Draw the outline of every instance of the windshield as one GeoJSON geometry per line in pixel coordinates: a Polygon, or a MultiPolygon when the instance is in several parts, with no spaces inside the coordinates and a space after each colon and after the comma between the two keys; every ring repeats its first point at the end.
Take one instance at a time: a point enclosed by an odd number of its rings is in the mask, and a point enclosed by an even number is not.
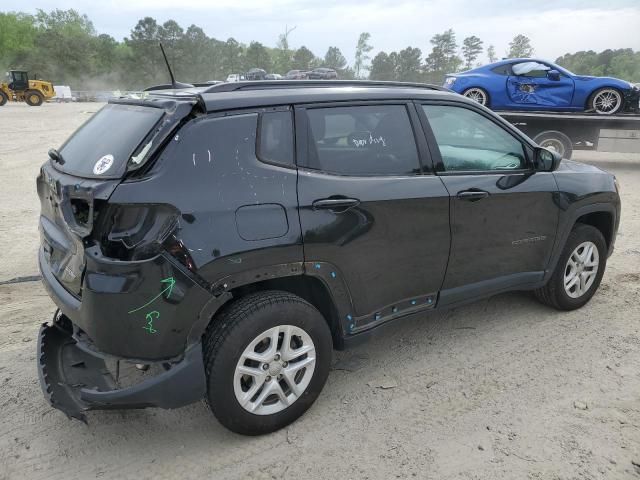
{"type": "Polygon", "coordinates": [[[127,162],[138,146],[163,116],[163,109],[138,106],[108,104],[94,115],[71,136],[60,149],[60,153],[64,161],[64,165],[54,164],[59,169],[70,174],[84,177],[119,178],[126,172],[127,162]]]}

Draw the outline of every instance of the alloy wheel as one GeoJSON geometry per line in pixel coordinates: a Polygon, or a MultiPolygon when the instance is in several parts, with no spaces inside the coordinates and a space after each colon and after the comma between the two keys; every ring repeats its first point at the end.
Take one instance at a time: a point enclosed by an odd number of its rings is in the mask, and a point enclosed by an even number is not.
{"type": "Polygon", "coordinates": [[[619,110],[622,100],[620,93],[616,90],[612,89],[604,89],[596,93],[596,94],[593,98],[593,108],[597,113],[604,114],[612,114],[619,110]]]}
{"type": "Polygon", "coordinates": [[[565,267],[564,280],[564,285],[565,291],[570,298],[579,298],[587,292],[594,282],[597,275],[599,264],[599,255],[597,246],[592,242],[588,241],[580,244],[575,248],[569,258],[565,267]]]}
{"type": "Polygon", "coordinates": [[[465,91],[463,95],[468,98],[477,102],[482,105],[486,105],[487,101],[487,95],[482,89],[478,88],[472,88],[466,91],[465,91]]]}
{"type": "Polygon", "coordinates": [[[240,357],[234,373],[234,392],[237,400],[244,409],[256,415],[270,415],[284,410],[297,400],[305,391],[313,377],[316,361],[316,351],[311,337],[301,328],[290,325],[280,325],[272,328],[264,332],[251,341],[240,357]]]}

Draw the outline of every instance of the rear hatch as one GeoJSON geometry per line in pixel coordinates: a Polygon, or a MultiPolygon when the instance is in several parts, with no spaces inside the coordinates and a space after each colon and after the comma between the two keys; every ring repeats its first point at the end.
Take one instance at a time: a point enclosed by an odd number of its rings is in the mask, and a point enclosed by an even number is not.
{"type": "Polygon", "coordinates": [[[106,206],[107,201],[119,183],[129,176],[145,171],[150,166],[151,161],[181,122],[192,110],[196,101],[193,97],[184,101],[166,100],[155,98],[143,100],[120,99],[112,101],[93,116],[71,136],[42,168],[37,179],[37,189],[41,204],[40,226],[41,242],[41,260],[68,292],[80,299],[85,265],[84,252],[94,242],[92,232],[106,206]]]}

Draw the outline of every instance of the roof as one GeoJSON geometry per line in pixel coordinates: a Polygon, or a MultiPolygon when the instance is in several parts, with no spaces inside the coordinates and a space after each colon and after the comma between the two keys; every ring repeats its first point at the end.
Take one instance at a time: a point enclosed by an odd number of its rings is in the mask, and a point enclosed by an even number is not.
{"type": "Polygon", "coordinates": [[[448,98],[455,94],[452,93],[411,88],[405,88],[351,87],[326,87],[324,88],[294,88],[271,90],[256,90],[214,93],[206,93],[202,95],[206,105],[207,111],[225,110],[235,108],[245,108],[287,104],[355,101],[378,100],[396,100],[419,99],[448,98]]]}
{"type": "Polygon", "coordinates": [[[440,87],[423,84],[416,84],[393,82],[339,81],[258,81],[215,84],[211,86],[180,90],[158,90],[153,92],[153,96],[169,97],[176,99],[197,96],[201,98],[209,112],[223,110],[291,104],[354,101],[381,100],[446,99],[454,97],[461,101],[463,97],[440,87]]]}

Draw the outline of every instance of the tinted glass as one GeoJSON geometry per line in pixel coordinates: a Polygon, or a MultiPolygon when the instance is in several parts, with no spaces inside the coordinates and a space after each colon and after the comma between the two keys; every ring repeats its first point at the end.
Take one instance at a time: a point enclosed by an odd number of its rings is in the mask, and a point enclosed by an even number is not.
{"type": "Polygon", "coordinates": [[[419,172],[419,163],[417,149],[406,107],[398,105],[381,105],[379,106],[359,106],[312,109],[307,111],[309,122],[308,143],[309,147],[308,160],[308,167],[328,172],[350,175],[400,175],[413,174],[419,172]]]}
{"type": "Polygon", "coordinates": [[[65,162],[63,166],[56,164],[57,168],[76,176],[96,176],[93,171],[95,164],[102,158],[109,155],[113,157],[112,165],[99,176],[105,178],[116,178],[121,176],[125,173],[128,160],[136,148],[149,133],[165,113],[162,109],[138,106],[120,105],[109,105],[104,107],[79,128],[59,150],[65,162]]]}
{"type": "Polygon", "coordinates": [[[510,75],[511,73],[511,69],[510,65],[507,64],[492,68],[492,72],[502,75],[510,75]]]}
{"type": "Polygon", "coordinates": [[[480,114],[468,109],[454,106],[422,105],[431,126],[439,148],[444,166],[446,171],[470,171],[513,170],[526,168],[526,159],[522,143],[500,126],[480,114]]]}
{"type": "Polygon", "coordinates": [[[259,137],[257,148],[257,155],[260,160],[270,163],[274,163],[289,166],[294,166],[293,143],[293,127],[292,123],[291,112],[287,111],[262,113],[260,116],[259,137]]]}

